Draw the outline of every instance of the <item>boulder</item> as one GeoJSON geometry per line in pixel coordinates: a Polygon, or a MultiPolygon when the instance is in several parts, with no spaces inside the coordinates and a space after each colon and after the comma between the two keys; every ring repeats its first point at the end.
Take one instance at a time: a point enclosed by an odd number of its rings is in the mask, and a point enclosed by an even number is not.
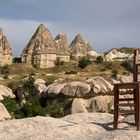
{"type": "Polygon", "coordinates": [[[3,66],[7,64],[10,65],[8,64],[12,64],[12,60],[13,58],[12,54],[12,50],[8,41],[6,37],[3,32],[3,30],[4,29],[0,28],[0,66],[3,66]]]}
{"type": "Polygon", "coordinates": [[[63,88],[66,84],[67,83],[61,83],[63,84],[59,83],[61,84],[54,84],[50,85],[46,92],[47,92],[48,97],[49,96],[51,96],[56,95],[54,96],[58,95],[59,95],[59,94],[63,88]]]}
{"type": "Polygon", "coordinates": [[[93,94],[106,93],[112,92],[113,88],[113,85],[112,85],[106,80],[102,77],[100,76],[94,76],[96,77],[92,77],[86,80],[85,82],[91,85],[92,91],[93,94]]]}
{"type": "Polygon", "coordinates": [[[1,103],[0,104],[0,121],[4,120],[11,119],[11,117],[4,105],[1,103]]]}
{"type": "Polygon", "coordinates": [[[111,111],[112,108],[113,110],[113,96],[104,95],[106,96],[101,96],[93,97],[89,99],[77,98],[74,99],[72,104],[71,111],[72,114],[76,113],[93,112],[107,112],[111,111]]]}
{"type": "Polygon", "coordinates": [[[71,82],[66,83],[64,87],[62,88],[61,93],[66,96],[77,97],[83,97],[87,96],[91,89],[90,85],[83,82],[75,81],[71,82]]]}
{"type": "Polygon", "coordinates": [[[45,80],[38,78],[34,81],[34,85],[39,92],[39,93],[43,92],[46,88],[45,82],[46,84],[45,80]]]}
{"type": "Polygon", "coordinates": [[[82,98],[75,98],[73,101],[71,109],[71,114],[78,113],[87,113],[88,112],[87,107],[88,109],[90,105],[90,101],[82,98]]]}
{"type": "Polygon", "coordinates": [[[15,98],[15,96],[10,88],[7,87],[3,85],[0,85],[0,100],[3,100],[3,96],[10,96],[11,98],[15,98]]]}

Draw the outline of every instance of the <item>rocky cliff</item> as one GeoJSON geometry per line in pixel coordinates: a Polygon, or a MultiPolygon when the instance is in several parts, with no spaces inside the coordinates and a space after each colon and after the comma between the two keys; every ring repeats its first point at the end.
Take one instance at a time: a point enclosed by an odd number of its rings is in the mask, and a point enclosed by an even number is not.
{"type": "Polygon", "coordinates": [[[93,50],[92,49],[89,43],[83,39],[81,35],[79,33],[74,39],[69,47],[70,48],[70,52],[73,57],[77,58],[85,56],[89,53],[89,51],[93,50]]]}
{"type": "Polygon", "coordinates": [[[12,50],[8,41],[6,37],[3,32],[3,30],[4,29],[0,28],[0,65],[2,66],[6,64],[11,64],[12,62],[13,57],[12,56],[12,50]]]}

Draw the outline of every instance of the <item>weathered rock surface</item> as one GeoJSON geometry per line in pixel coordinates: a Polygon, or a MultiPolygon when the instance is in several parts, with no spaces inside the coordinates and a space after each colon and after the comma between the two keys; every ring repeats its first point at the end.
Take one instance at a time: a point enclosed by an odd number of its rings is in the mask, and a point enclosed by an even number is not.
{"type": "Polygon", "coordinates": [[[58,57],[65,62],[69,62],[70,60],[70,53],[68,48],[67,37],[65,33],[61,33],[57,35],[54,40],[54,43],[57,49],[57,54],[58,52],[57,57],[58,57]]]}
{"type": "Polygon", "coordinates": [[[91,89],[90,85],[83,82],[75,81],[74,82],[70,82],[68,83],[62,88],[61,93],[67,96],[76,97],[83,97],[87,95],[90,91],[91,89]]]}
{"type": "Polygon", "coordinates": [[[106,112],[111,111],[108,109],[112,109],[113,103],[113,96],[104,95],[106,96],[101,96],[93,97],[89,99],[77,98],[74,99],[72,105],[71,110],[71,114],[85,112],[106,112]]]}
{"type": "Polygon", "coordinates": [[[12,64],[12,60],[13,58],[12,54],[12,50],[8,41],[6,37],[3,32],[3,30],[4,29],[0,28],[0,66],[2,66],[7,64],[9,64],[7,65],[12,64]]]}
{"type": "Polygon", "coordinates": [[[0,122],[0,139],[5,140],[36,140],[47,140],[45,139],[52,140],[79,140],[77,139],[86,140],[130,140],[135,139],[133,140],[138,140],[140,139],[140,135],[139,131],[136,131],[136,127],[132,125],[128,125],[127,120],[122,117],[120,117],[120,121],[125,121],[125,123],[120,123],[119,126],[120,129],[114,130],[112,125],[113,121],[113,115],[106,113],[77,113],[79,114],[75,114],[67,116],[63,118],[58,119],[47,117],[37,117],[24,119],[14,120],[9,120],[2,122],[0,122]]]}
{"type": "Polygon", "coordinates": [[[106,80],[102,77],[98,76],[94,77],[92,77],[86,80],[85,82],[91,85],[92,91],[94,94],[105,93],[113,92],[112,91],[113,89],[113,85],[106,80]]]}
{"type": "Polygon", "coordinates": [[[53,40],[53,39],[49,30],[42,24],[38,27],[38,28],[34,34],[26,47],[23,51],[21,56],[22,62],[31,64],[34,66],[38,66],[42,68],[52,67],[54,66],[54,62],[56,59],[58,57],[64,61],[68,62],[70,57],[68,52],[68,50],[66,54],[66,47],[68,46],[65,46],[66,42],[66,39],[64,35],[60,34],[53,40]],[[63,54],[62,52],[65,50],[65,51],[63,54]]]}
{"type": "Polygon", "coordinates": [[[10,96],[12,98],[16,97],[15,96],[10,88],[7,87],[3,85],[0,85],[0,100],[3,100],[3,96],[10,96]]]}
{"type": "Polygon", "coordinates": [[[34,85],[39,92],[39,93],[43,92],[46,88],[45,82],[46,83],[43,79],[38,78],[34,81],[34,85]]]}
{"type": "Polygon", "coordinates": [[[4,105],[1,103],[0,104],[0,121],[3,120],[7,119],[11,119],[11,117],[4,105]]]}
{"type": "Polygon", "coordinates": [[[92,50],[90,44],[86,41],[84,40],[80,34],[78,34],[72,42],[69,48],[70,48],[71,55],[76,58],[82,57],[87,55],[89,52],[90,51],[92,50]]]}
{"type": "Polygon", "coordinates": [[[113,49],[109,51],[103,55],[105,61],[116,61],[114,60],[119,61],[124,61],[130,58],[132,58],[132,54],[128,54],[120,52],[115,49],[113,49]]]}

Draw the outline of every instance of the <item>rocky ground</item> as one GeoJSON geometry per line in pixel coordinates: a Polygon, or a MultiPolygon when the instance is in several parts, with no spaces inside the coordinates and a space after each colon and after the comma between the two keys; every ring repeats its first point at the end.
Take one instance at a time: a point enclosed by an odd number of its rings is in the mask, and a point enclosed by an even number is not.
{"type": "Polygon", "coordinates": [[[3,140],[80,140],[78,139],[85,140],[139,140],[140,138],[140,132],[136,131],[136,127],[132,124],[132,118],[127,119],[120,116],[120,120],[124,122],[119,124],[119,129],[115,130],[113,129],[112,125],[113,119],[113,115],[106,113],[78,113],[80,114],[75,114],[67,116],[63,118],[58,119],[49,117],[42,117],[38,116],[38,117],[24,119],[16,120],[8,120],[1,122],[0,123],[0,139],[3,140]],[[129,124],[128,122],[129,119],[129,124]]]}

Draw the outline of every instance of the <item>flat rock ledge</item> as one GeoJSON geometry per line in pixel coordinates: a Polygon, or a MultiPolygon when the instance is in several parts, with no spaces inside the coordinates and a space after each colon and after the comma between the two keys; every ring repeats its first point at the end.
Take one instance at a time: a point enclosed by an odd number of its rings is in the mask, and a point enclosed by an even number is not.
{"type": "Polygon", "coordinates": [[[122,117],[120,117],[121,121],[125,121],[125,123],[120,123],[119,125],[119,129],[115,130],[114,130],[112,126],[113,119],[113,115],[106,113],[79,113],[77,114],[69,115],[65,117],[57,119],[56,118],[46,117],[42,117],[38,116],[33,118],[29,118],[16,120],[8,120],[1,122],[0,123],[0,139],[5,140],[80,140],[130,140],[134,139],[135,140],[139,140],[140,138],[140,132],[136,131],[136,127],[135,126],[131,124],[131,126],[129,123],[133,123],[128,119],[126,119],[122,117]],[[130,122],[126,122],[129,120],[130,122]]]}

